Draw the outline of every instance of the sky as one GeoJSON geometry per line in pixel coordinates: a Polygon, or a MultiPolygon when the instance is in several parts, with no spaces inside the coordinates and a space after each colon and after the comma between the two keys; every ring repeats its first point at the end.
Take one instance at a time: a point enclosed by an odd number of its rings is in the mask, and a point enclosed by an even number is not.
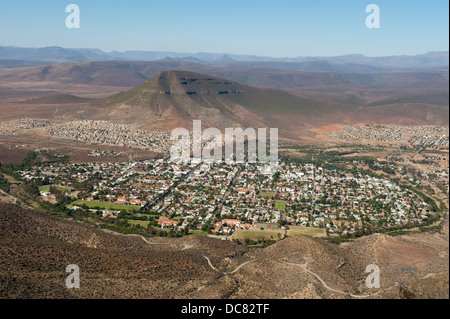
{"type": "Polygon", "coordinates": [[[209,0],[55,0],[18,0],[12,1],[0,0],[0,46],[36,47],[57,46],[68,48],[94,48],[106,51],[131,51],[135,50],[154,51],[227,53],[276,57],[321,56],[335,56],[355,53],[370,56],[411,55],[434,51],[449,51],[449,4],[448,0],[296,0],[229,0],[225,1],[209,0]],[[70,29],[66,28],[66,7],[71,3],[80,7],[80,29],[70,29]],[[366,7],[370,4],[376,4],[380,9],[380,28],[366,28],[366,7]]]}

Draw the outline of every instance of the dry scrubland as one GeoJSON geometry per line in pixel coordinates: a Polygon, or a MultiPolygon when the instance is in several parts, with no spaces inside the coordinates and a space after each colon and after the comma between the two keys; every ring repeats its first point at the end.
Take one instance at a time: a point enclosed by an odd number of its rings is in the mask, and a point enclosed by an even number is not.
{"type": "Polygon", "coordinates": [[[254,249],[246,250],[229,241],[221,241],[203,236],[192,236],[176,239],[144,239],[137,236],[127,236],[103,231],[93,226],[74,221],[55,218],[40,212],[7,204],[0,204],[0,298],[353,298],[407,298],[448,297],[448,228],[441,234],[434,234],[431,240],[439,243],[439,249],[433,248],[425,233],[398,238],[375,235],[339,246],[305,236],[290,237],[264,249],[254,249]],[[364,287],[365,266],[376,261],[382,269],[382,289],[375,295],[364,287]],[[81,290],[68,290],[65,286],[65,266],[76,263],[81,269],[81,290]]]}

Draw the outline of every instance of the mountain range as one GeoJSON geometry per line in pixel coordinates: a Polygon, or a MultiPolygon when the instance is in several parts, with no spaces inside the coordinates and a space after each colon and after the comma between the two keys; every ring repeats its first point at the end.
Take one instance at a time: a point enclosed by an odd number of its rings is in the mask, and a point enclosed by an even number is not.
{"type": "Polygon", "coordinates": [[[0,46],[0,67],[14,67],[18,65],[27,66],[31,64],[45,64],[75,62],[100,61],[156,61],[160,60],[171,61],[192,62],[206,65],[245,68],[268,68],[318,72],[353,72],[357,71],[374,72],[390,71],[403,69],[426,68],[449,66],[449,52],[429,52],[424,54],[407,56],[368,57],[360,54],[354,54],[332,57],[310,57],[278,58],[218,53],[185,53],[145,51],[105,52],[98,49],[75,49],[58,47],[30,48],[0,46]]]}
{"type": "Polygon", "coordinates": [[[436,68],[431,69],[373,73],[360,71],[351,73],[325,72],[324,68],[319,72],[292,70],[285,70],[262,68],[235,68],[214,66],[190,62],[174,61],[113,61],[91,62],[76,62],[21,68],[17,67],[0,69],[0,80],[15,81],[56,81],[60,83],[77,83],[91,85],[130,87],[138,86],[159,72],[173,70],[188,71],[220,77],[236,81],[243,84],[265,88],[275,88],[288,89],[304,87],[350,85],[354,87],[360,87],[364,85],[402,87],[432,83],[432,87],[444,88],[448,87],[449,72],[448,67],[436,68]]]}
{"type": "MultiPolygon", "coordinates": [[[[72,115],[84,118],[128,123],[140,128],[169,130],[179,127],[192,128],[193,119],[201,120],[207,126],[220,128],[233,127],[278,127],[281,136],[290,139],[313,135],[312,129],[331,124],[350,125],[362,123],[421,125],[448,125],[449,105],[448,98],[449,86],[448,53],[431,53],[419,56],[380,58],[373,59],[358,55],[330,58],[309,58],[285,61],[252,57],[255,61],[243,61],[245,57],[218,55],[215,60],[211,60],[211,55],[192,57],[179,55],[156,61],[122,61],[112,60],[125,57],[109,55],[99,50],[67,49],[59,48],[29,49],[0,47],[0,57],[10,58],[3,64],[11,66],[0,68],[0,97],[8,98],[17,95],[14,105],[23,104],[23,110],[38,109],[31,105],[68,105],[67,109],[72,115]],[[59,62],[36,66],[44,56],[48,60],[60,58],[59,62]],[[69,109],[71,104],[83,105],[83,112],[69,109]],[[15,59],[22,59],[29,65],[22,67],[15,59]],[[110,61],[78,61],[110,59],[110,61]],[[106,92],[98,95],[94,92],[106,92]]],[[[131,58],[146,58],[136,53],[127,57],[131,58]]]]}

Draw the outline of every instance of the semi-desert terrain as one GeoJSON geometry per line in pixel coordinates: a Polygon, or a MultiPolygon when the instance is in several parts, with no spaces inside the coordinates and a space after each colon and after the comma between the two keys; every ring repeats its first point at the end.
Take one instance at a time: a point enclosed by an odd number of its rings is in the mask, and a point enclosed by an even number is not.
{"type": "MultiPolygon", "coordinates": [[[[411,58],[418,68],[407,67],[395,59],[355,64],[318,61],[286,62],[240,61],[222,57],[214,61],[164,59],[156,61],[94,61],[66,62],[0,60],[0,228],[0,298],[66,298],[247,299],[436,299],[449,297],[448,179],[448,136],[449,114],[448,65],[422,65],[411,58]],[[168,137],[172,129],[183,127],[192,130],[192,120],[202,120],[204,127],[226,128],[231,127],[278,128],[283,169],[277,177],[263,177],[250,181],[257,173],[250,167],[215,167],[214,179],[223,180],[224,190],[210,198],[198,167],[172,167],[168,160],[168,137]],[[235,220],[239,210],[245,207],[264,206],[262,214],[244,218],[239,239],[222,220],[235,220]],[[67,289],[65,269],[72,263],[81,268],[81,289],[67,289]],[[366,285],[366,266],[378,264],[381,274],[381,288],[369,289],[366,285]],[[139,193],[137,213],[111,211],[134,193],[139,193]],[[345,189],[317,199],[346,179],[345,189]],[[354,214],[348,221],[349,209],[365,212],[374,209],[373,215],[354,214]],[[119,186],[101,188],[120,175],[119,186]],[[123,230],[114,222],[118,215],[126,220],[123,230]],[[402,218],[388,216],[390,211],[411,214],[402,218]],[[40,184],[32,186],[33,180],[44,175],[48,178],[40,184]],[[330,184],[323,184],[316,176],[320,170],[330,184]],[[294,176],[303,178],[295,188],[291,182],[294,176]],[[312,229],[311,236],[304,235],[297,229],[312,229]],[[292,198],[303,190],[310,197],[292,198]],[[213,221],[206,223],[203,219],[208,212],[213,221]],[[145,197],[161,187],[159,195],[145,197]],[[170,232],[162,224],[172,221],[170,232]],[[187,222],[195,210],[194,223],[187,222]],[[69,210],[82,210],[79,216],[69,210]],[[372,184],[379,193],[373,195],[372,184]],[[263,217],[273,211],[275,216],[263,217]],[[211,211],[201,211],[211,205],[211,211]]],[[[441,62],[441,55],[429,55],[441,62]]]]}

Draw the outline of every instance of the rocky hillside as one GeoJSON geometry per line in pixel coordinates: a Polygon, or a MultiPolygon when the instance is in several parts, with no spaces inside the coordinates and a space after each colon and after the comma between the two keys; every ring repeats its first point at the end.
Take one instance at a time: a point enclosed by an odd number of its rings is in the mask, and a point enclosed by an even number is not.
{"type": "Polygon", "coordinates": [[[61,219],[30,209],[24,209],[16,205],[0,203],[0,298],[217,298],[374,298],[448,298],[448,235],[433,234],[433,245],[427,244],[426,234],[395,239],[382,235],[375,235],[340,246],[304,236],[290,237],[264,249],[246,250],[234,243],[205,237],[191,236],[177,239],[161,238],[148,239],[137,236],[127,236],[105,231],[93,226],[70,220],[61,219]],[[372,263],[379,265],[382,274],[381,289],[376,292],[365,287],[366,266],[372,263]],[[65,271],[68,264],[79,265],[81,273],[81,288],[73,290],[66,289],[65,280],[68,275],[65,271]]]}

